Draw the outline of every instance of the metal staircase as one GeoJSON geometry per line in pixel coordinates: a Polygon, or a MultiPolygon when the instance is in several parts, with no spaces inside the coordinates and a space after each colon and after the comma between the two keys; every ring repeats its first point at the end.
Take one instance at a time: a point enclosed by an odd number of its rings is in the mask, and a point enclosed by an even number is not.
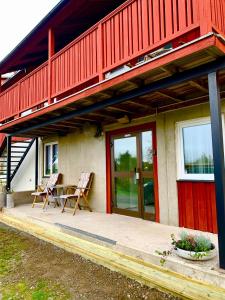
{"type": "Polygon", "coordinates": [[[8,145],[10,149],[7,148],[7,139],[5,138],[0,149],[0,182],[5,185],[7,186],[7,183],[11,182],[16,174],[22,163],[27,155],[35,140],[35,139],[20,140],[16,139],[16,140],[12,138],[12,140],[10,144],[8,144],[8,145]],[[10,169],[8,173],[8,168],[10,169]]]}

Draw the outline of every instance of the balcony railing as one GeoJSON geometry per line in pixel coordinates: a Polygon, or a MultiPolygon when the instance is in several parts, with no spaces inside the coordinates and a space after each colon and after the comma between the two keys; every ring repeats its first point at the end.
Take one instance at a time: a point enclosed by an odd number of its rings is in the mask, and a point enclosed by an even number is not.
{"type": "Polygon", "coordinates": [[[131,0],[126,2],[52,57],[49,61],[45,63],[22,79],[0,95],[0,102],[1,106],[0,115],[0,123],[17,118],[26,110],[33,109],[43,106],[46,101],[50,103],[53,98],[57,97],[70,90],[78,88],[82,89],[83,84],[90,85],[92,81],[99,82],[104,78],[105,73],[110,71],[120,66],[136,60],[143,55],[155,50],[179,38],[192,32],[197,33],[197,36],[202,36],[211,31],[225,34],[225,0],[131,0]]]}

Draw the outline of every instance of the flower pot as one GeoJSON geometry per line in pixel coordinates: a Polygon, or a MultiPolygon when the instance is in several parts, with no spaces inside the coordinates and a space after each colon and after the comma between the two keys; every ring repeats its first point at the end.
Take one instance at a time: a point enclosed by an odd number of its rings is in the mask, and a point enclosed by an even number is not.
{"type": "Polygon", "coordinates": [[[4,192],[0,192],[0,211],[6,204],[6,193],[4,192]]]}
{"type": "Polygon", "coordinates": [[[7,194],[6,197],[6,207],[9,208],[13,208],[14,207],[14,203],[13,194],[7,194]]]}
{"type": "Polygon", "coordinates": [[[175,248],[175,252],[178,256],[188,260],[197,261],[204,261],[212,259],[217,255],[217,252],[215,248],[211,250],[204,252],[197,252],[184,250],[179,248],[175,248]]]}

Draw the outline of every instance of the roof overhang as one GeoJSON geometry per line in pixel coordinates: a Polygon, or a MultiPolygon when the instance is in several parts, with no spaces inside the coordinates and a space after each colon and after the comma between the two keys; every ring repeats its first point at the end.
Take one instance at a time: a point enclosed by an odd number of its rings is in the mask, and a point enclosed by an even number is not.
{"type": "Polygon", "coordinates": [[[55,36],[55,47],[57,51],[67,45],[67,44],[93,25],[98,21],[125,1],[126,0],[115,0],[111,1],[101,0],[61,0],[37,26],[0,62],[0,74],[4,74],[10,72],[30,68],[32,69],[47,60],[48,50],[48,29],[53,28],[55,36]]]}

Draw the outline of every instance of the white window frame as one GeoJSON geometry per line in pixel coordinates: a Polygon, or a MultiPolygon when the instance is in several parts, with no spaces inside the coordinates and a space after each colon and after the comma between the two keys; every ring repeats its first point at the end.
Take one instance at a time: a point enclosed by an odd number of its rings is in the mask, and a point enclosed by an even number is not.
{"type": "Polygon", "coordinates": [[[51,146],[50,155],[50,159],[51,163],[52,161],[53,145],[58,145],[58,142],[53,142],[49,143],[45,143],[44,146],[44,156],[43,154],[44,160],[44,176],[47,177],[48,177],[53,174],[52,169],[52,163],[51,165],[50,174],[46,174],[46,150],[47,146],[51,146]]]}
{"type": "MultiPolygon", "coordinates": [[[[186,174],[185,172],[184,163],[184,159],[183,138],[183,128],[187,127],[191,127],[201,125],[211,124],[211,119],[208,117],[204,117],[206,118],[201,118],[184,121],[178,122],[176,124],[176,143],[177,163],[177,172],[178,180],[197,180],[195,181],[201,180],[206,181],[210,181],[214,180],[214,174],[186,174]]],[[[223,133],[224,131],[224,117],[222,114],[222,119],[223,133]]]]}

